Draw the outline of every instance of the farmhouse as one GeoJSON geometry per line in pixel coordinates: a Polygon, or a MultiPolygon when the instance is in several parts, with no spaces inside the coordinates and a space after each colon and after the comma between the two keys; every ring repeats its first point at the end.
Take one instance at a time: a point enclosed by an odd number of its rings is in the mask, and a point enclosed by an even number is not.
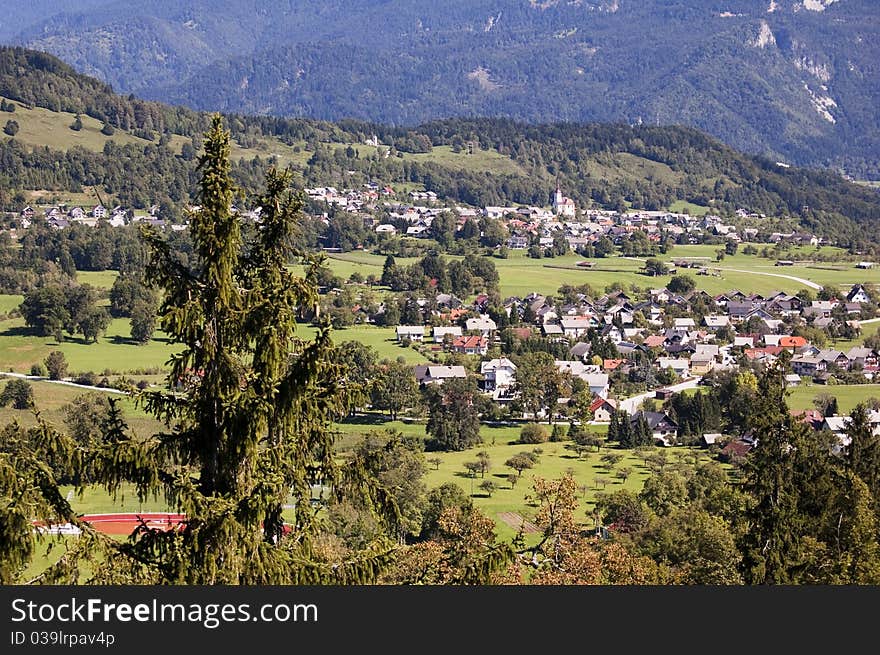
{"type": "Polygon", "coordinates": [[[589,410],[593,415],[593,421],[606,423],[611,421],[611,415],[617,408],[617,404],[615,400],[597,397],[590,406],[589,410]]]}

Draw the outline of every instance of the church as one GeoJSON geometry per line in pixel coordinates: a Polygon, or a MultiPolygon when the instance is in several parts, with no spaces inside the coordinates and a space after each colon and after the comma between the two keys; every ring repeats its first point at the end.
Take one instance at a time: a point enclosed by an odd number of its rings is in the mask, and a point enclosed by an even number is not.
{"type": "Polygon", "coordinates": [[[563,195],[559,186],[557,185],[553,198],[552,206],[556,215],[569,218],[574,218],[576,214],[575,204],[573,200],[564,196],[563,195]]]}

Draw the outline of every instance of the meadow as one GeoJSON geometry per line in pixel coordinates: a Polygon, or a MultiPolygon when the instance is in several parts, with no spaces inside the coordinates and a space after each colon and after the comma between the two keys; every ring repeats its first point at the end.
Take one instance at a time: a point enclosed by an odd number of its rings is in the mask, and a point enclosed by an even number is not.
{"type": "MultiPolygon", "coordinates": [[[[828,270],[825,264],[799,264],[789,267],[775,267],[775,261],[744,254],[727,256],[719,264],[714,261],[716,246],[675,246],[670,252],[658,258],[671,264],[675,259],[700,258],[714,275],[698,275],[695,269],[683,269],[678,273],[691,275],[698,288],[714,295],[737,289],[765,294],[781,291],[794,293],[810,287],[800,282],[783,276],[802,278],[821,285],[838,285],[847,290],[853,283],[880,283],[880,270],[859,270],[851,263],[834,264],[843,270],[828,270]]],[[[645,258],[614,257],[587,259],[574,254],[551,258],[532,259],[524,250],[511,250],[507,259],[492,258],[499,275],[501,295],[523,297],[531,293],[554,294],[562,284],[580,285],[588,284],[600,292],[613,283],[621,283],[626,289],[634,286],[644,289],[662,287],[669,283],[673,275],[647,276],[641,272],[645,258]],[[590,261],[595,265],[590,269],[576,266],[580,261],[590,261]]],[[[362,251],[346,253],[333,253],[328,256],[327,264],[336,274],[346,280],[354,271],[364,277],[381,274],[386,257],[362,251]]],[[[396,259],[397,265],[408,265],[416,259],[396,259]]]]}
{"type": "Polygon", "coordinates": [[[872,398],[880,400],[880,384],[848,385],[826,385],[804,382],[797,386],[789,388],[787,401],[790,409],[814,409],[813,399],[820,394],[828,394],[835,397],[838,402],[838,407],[841,414],[848,414],[859,402],[864,402],[872,398]]]}

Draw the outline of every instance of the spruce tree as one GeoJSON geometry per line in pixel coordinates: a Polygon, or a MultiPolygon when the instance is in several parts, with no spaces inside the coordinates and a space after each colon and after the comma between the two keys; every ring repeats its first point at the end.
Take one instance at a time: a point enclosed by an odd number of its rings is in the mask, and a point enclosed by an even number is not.
{"type": "Polygon", "coordinates": [[[869,409],[864,403],[860,403],[852,410],[846,432],[850,440],[846,453],[846,461],[853,473],[862,479],[867,486],[873,499],[874,510],[880,520],[880,436],[874,434],[873,427],[870,423],[869,409]]]}
{"type": "Polygon", "coordinates": [[[802,562],[804,546],[803,537],[806,531],[806,519],[799,510],[798,460],[807,450],[805,443],[807,426],[790,415],[785,399],[784,368],[774,365],[759,378],[756,402],[750,425],[757,442],[747,461],[745,472],[745,489],[753,499],[746,513],[749,527],[743,538],[745,578],[749,584],[791,584],[795,582],[797,568],[802,562]]]}
{"type": "Polygon", "coordinates": [[[164,421],[168,429],[142,440],[131,436],[115,407],[96,464],[97,479],[115,494],[124,482],[133,482],[141,499],[161,494],[186,517],[179,530],[163,531],[142,527],[130,542],[110,547],[105,566],[99,566],[96,581],[186,584],[302,584],[368,582],[390,560],[391,543],[381,540],[345,562],[332,561],[315,550],[316,511],[311,502],[313,485],[321,485],[340,497],[347,494],[372,502],[392,533],[396,506],[380,488],[366,479],[357,461],[344,469],[333,459],[331,417],[345,414],[346,392],[342,367],[333,361],[329,328],[322,326],[311,341],[296,337],[297,316],[314,311],[318,301],[314,278],[318,262],[312,260],[303,279],[286,268],[291,253],[288,247],[302,207],[301,195],[289,192],[290,173],[269,170],[265,194],[260,198],[261,220],[255,242],[245,249],[231,203],[236,192],[230,174],[229,135],[216,115],[206,136],[201,160],[200,207],[189,216],[196,265],[184,268],[158,233],[144,231],[151,250],[150,281],[164,291],[159,325],[181,349],[171,359],[166,391],[144,392],[139,399],[146,411],[164,421]],[[292,506],[289,517],[281,517],[284,506],[292,506]]]}

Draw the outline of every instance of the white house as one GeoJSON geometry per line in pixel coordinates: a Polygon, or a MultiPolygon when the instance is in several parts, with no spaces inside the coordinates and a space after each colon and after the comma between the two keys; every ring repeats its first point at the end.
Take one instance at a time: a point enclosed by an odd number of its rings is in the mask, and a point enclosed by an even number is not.
{"type": "Polygon", "coordinates": [[[560,324],[565,337],[579,337],[585,335],[593,324],[593,321],[590,317],[584,316],[561,318],[560,324]]]}
{"type": "Polygon", "coordinates": [[[574,218],[576,214],[576,207],[573,200],[564,196],[561,191],[561,190],[557,185],[553,199],[553,211],[559,216],[574,218]]]}
{"type": "Polygon", "coordinates": [[[401,325],[396,328],[397,341],[413,341],[422,342],[425,334],[425,326],[411,326],[401,325]]]}
{"type": "Polygon", "coordinates": [[[851,288],[846,297],[847,301],[853,303],[866,303],[870,302],[870,297],[862,284],[856,284],[851,288]]]}
{"type": "Polygon", "coordinates": [[[491,338],[497,329],[496,323],[487,315],[481,315],[476,318],[470,318],[466,320],[466,331],[478,331],[482,337],[491,338]]]}
{"type": "Polygon", "coordinates": [[[481,363],[481,373],[483,376],[483,386],[486,391],[494,391],[500,389],[508,389],[514,385],[517,366],[507,358],[503,357],[481,363]]]}
{"type": "Polygon", "coordinates": [[[436,343],[443,343],[445,335],[449,335],[454,338],[462,336],[462,328],[459,326],[435,326],[433,329],[433,341],[436,343]]]}

